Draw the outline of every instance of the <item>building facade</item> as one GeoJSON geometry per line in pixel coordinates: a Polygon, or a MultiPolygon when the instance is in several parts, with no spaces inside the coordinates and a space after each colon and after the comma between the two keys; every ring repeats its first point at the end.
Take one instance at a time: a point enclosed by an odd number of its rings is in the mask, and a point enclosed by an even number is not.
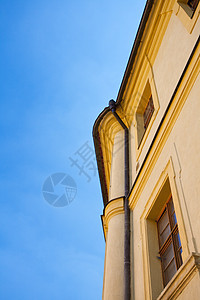
{"type": "Polygon", "coordinates": [[[106,243],[102,300],[141,299],[185,299],[200,300],[200,113],[200,1],[172,0],[147,0],[144,11],[125,72],[116,101],[110,101],[110,105],[103,110],[96,120],[93,129],[93,135],[104,206],[102,217],[102,223],[106,243]]]}

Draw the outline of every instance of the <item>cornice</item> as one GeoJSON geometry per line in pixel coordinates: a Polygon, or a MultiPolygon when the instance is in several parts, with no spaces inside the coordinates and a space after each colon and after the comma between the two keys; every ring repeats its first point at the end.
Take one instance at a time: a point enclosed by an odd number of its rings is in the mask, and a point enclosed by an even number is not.
{"type": "MultiPolygon", "coordinates": [[[[107,169],[108,165],[104,163],[104,152],[101,144],[102,142],[100,134],[100,129],[99,127],[101,123],[101,129],[102,131],[103,120],[108,116],[110,111],[108,106],[99,114],[96,120],[93,127],[93,137],[98,168],[104,205],[108,202],[109,172],[107,169]]],[[[116,104],[117,102],[117,109],[121,105],[122,97],[124,93],[131,70],[140,46],[140,42],[144,32],[146,24],[152,9],[153,3],[154,5],[154,0],[147,0],[145,8],[142,17],[138,30],[133,46],[128,62],[123,78],[118,94],[116,104]]],[[[104,138],[105,145],[107,141],[106,142],[104,138]]],[[[108,162],[110,160],[107,158],[108,162]]]]}
{"type": "Polygon", "coordinates": [[[110,219],[117,215],[125,213],[124,212],[124,198],[122,197],[111,200],[111,201],[108,202],[104,209],[104,212],[102,216],[101,217],[102,219],[104,234],[106,240],[106,236],[108,229],[110,219]]]}
{"type": "MultiPolygon", "coordinates": [[[[131,53],[124,75],[118,94],[116,102],[117,108],[117,112],[127,126],[129,128],[134,116],[134,109],[142,88],[141,82],[144,81],[150,71],[150,64],[153,64],[163,38],[166,29],[172,13],[175,0],[170,0],[166,1],[160,0],[155,1],[151,0],[147,0],[143,15],[139,27],[133,46],[131,53]]],[[[121,129],[119,125],[110,113],[109,107],[106,107],[96,120],[93,129],[93,134],[95,149],[102,192],[104,205],[108,202],[108,193],[110,181],[110,171],[112,155],[112,147],[115,134],[121,129]],[[101,152],[101,159],[98,158],[101,152]]]]}

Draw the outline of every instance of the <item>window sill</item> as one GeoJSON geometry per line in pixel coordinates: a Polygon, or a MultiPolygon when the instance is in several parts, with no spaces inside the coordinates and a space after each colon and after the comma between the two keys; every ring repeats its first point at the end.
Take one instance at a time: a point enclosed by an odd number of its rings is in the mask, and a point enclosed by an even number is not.
{"type": "Polygon", "coordinates": [[[192,253],[182,266],[179,269],[171,280],[164,289],[160,295],[157,299],[158,300],[171,299],[176,299],[179,294],[183,292],[184,289],[190,281],[194,276],[196,272],[196,271],[200,270],[200,254],[198,253],[192,253]]]}

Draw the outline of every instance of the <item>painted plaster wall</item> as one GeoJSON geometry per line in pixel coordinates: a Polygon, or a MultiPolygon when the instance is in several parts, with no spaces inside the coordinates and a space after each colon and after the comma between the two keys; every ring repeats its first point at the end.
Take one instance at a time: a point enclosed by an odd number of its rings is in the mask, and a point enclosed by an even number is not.
{"type": "MultiPolygon", "coordinates": [[[[171,159],[175,176],[174,180],[177,193],[180,210],[178,214],[178,224],[185,228],[180,228],[181,238],[186,246],[183,255],[183,262],[187,259],[191,252],[200,252],[200,239],[199,235],[200,221],[199,199],[200,191],[200,178],[199,174],[200,166],[200,140],[199,136],[200,122],[200,75],[196,81],[192,88],[177,120],[165,144],[155,165],[151,171],[151,174],[144,186],[138,201],[131,215],[132,227],[132,242],[131,246],[132,250],[132,293],[133,299],[152,299],[149,294],[149,298],[145,298],[146,292],[145,272],[149,272],[144,267],[144,256],[148,254],[144,252],[143,240],[141,226],[141,217],[153,190],[170,159],[171,159]],[[186,232],[186,237],[181,233],[186,232]]],[[[139,158],[139,165],[141,165],[160,122],[197,39],[199,34],[200,20],[198,20],[194,29],[191,34],[187,30],[177,16],[173,13],[153,66],[154,79],[160,106],[158,113],[150,131],[145,144],[139,158]]],[[[123,299],[123,215],[119,215],[114,217],[110,220],[106,244],[106,251],[103,299],[123,299]]],[[[116,134],[113,149],[109,197],[110,200],[120,197],[124,195],[124,150],[123,145],[124,133],[121,131],[116,134]]],[[[195,300],[200,298],[199,286],[200,286],[199,274],[197,273],[178,298],[181,300],[188,299],[189,295],[195,300]]],[[[131,171],[131,182],[133,183],[137,173],[136,169],[135,134],[134,124],[131,124],[130,134],[131,166],[134,166],[131,171]]]]}
{"type": "MultiPolygon", "coordinates": [[[[150,131],[144,146],[138,160],[139,165],[141,165],[147,152],[152,140],[161,120],[166,108],[175,89],[179,79],[182,73],[199,35],[200,21],[200,17],[198,20],[192,33],[190,34],[176,15],[173,12],[163,39],[154,63],[152,72],[153,72],[155,82],[155,86],[158,97],[160,107],[158,113],[150,131]]],[[[131,173],[132,175],[132,184],[137,174],[136,169],[137,163],[133,157],[132,159],[132,164],[133,168],[131,173]]],[[[132,123],[131,128],[131,136],[135,138],[135,133],[134,128],[132,123]]],[[[131,149],[131,154],[134,155],[134,154],[131,149]]]]}
{"type": "Polygon", "coordinates": [[[124,214],[119,214],[112,217],[109,222],[108,231],[106,241],[105,265],[104,268],[104,284],[103,295],[102,300],[123,300],[123,269],[124,265],[123,261],[124,245],[124,214]]]}
{"type": "Polygon", "coordinates": [[[116,134],[114,141],[114,145],[113,148],[112,157],[111,174],[110,181],[109,200],[110,200],[124,196],[124,131],[122,130],[116,134]]]}
{"type": "MultiPolygon", "coordinates": [[[[200,195],[200,177],[199,173],[200,167],[200,140],[199,136],[200,128],[200,77],[199,75],[188,97],[169,137],[152,172],[135,207],[132,216],[133,227],[132,240],[133,258],[132,270],[134,279],[133,294],[134,299],[146,299],[143,292],[145,288],[143,264],[143,251],[140,219],[153,189],[171,157],[176,177],[175,178],[176,187],[180,203],[181,212],[187,238],[188,246],[188,253],[184,253],[184,260],[192,252],[200,252],[200,238],[199,234],[200,222],[199,195],[200,195]]],[[[198,21],[195,28],[190,35],[178,17],[173,14],[164,37],[153,67],[157,91],[160,104],[160,108],[158,114],[147,139],[145,145],[139,158],[140,163],[142,162],[161,119],[194,46],[199,34],[200,22],[198,21]]],[[[177,299],[188,299],[190,298],[195,300],[200,298],[200,287],[199,273],[191,282],[177,299]]],[[[135,168],[132,172],[132,183],[136,174],[135,168]]],[[[133,125],[130,134],[134,136],[133,125]]],[[[134,137],[131,142],[133,146],[134,137]]],[[[132,156],[132,163],[134,159],[132,156]]]]}
{"type": "Polygon", "coordinates": [[[197,300],[199,299],[200,291],[200,283],[199,285],[200,280],[199,275],[200,277],[199,272],[196,272],[195,276],[194,277],[186,287],[184,290],[184,292],[179,295],[177,299],[178,300],[187,300],[185,299],[197,300]]]}
{"type": "MultiPolygon", "coordinates": [[[[196,81],[167,141],[146,185],[145,186],[138,202],[133,212],[133,259],[133,270],[141,270],[141,273],[134,271],[135,287],[134,291],[135,299],[145,299],[140,296],[145,285],[143,277],[144,277],[141,266],[143,264],[143,260],[141,256],[142,250],[142,244],[140,219],[148,200],[159,178],[171,157],[175,173],[175,179],[176,187],[180,203],[180,207],[188,241],[189,253],[194,252],[200,252],[200,238],[199,234],[200,222],[199,197],[200,193],[200,178],[199,174],[200,166],[200,141],[199,137],[200,121],[200,101],[199,97],[200,93],[200,77],[199,75],[196,81]]],[[[180,299],[188,299],[183,293],[180,299]]],[[[184,253],[186,260],[187,254],[184,253]]],[[[198,285],[200,284],[199,280],[198,285]]]]}

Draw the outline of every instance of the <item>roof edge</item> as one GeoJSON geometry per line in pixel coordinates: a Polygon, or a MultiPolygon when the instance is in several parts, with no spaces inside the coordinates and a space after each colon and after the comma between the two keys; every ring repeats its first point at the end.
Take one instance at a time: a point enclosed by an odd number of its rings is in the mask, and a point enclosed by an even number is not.
{"type": "MultiPolygon", "coordinates": [[[[154,0],[147,0],[143,13],[139,26],[129,58],[124,74],[117,97],[116,104],[120,104],[122,100],[123,95],[135,60],[141,41],[145,28],[148,19],[152,8],[154,3],[154,0]]],[[[105,170],[100,139],[99,133],[98,129],[101,122],[110,110],[107,106],[99,115],[95,121],[92,132],[97,162],[98,170],[99,175],[104,206],[107,204],[108,200],[108,190],[106,182],[105,170]]]]}
{"type": "Polygon", "coordinates": [[[118,103],[119,101],[119,104],[122,100],[123,95],[129,78],[135,58],[137,54],[141,41],[144,31],[145,27],[151,11],[153,5],[155,0],[147,0],[142,16],[139,26],[134,42],[128,61],[124,74],[120,87],[117,98],[116,102],[118,103]]]}

